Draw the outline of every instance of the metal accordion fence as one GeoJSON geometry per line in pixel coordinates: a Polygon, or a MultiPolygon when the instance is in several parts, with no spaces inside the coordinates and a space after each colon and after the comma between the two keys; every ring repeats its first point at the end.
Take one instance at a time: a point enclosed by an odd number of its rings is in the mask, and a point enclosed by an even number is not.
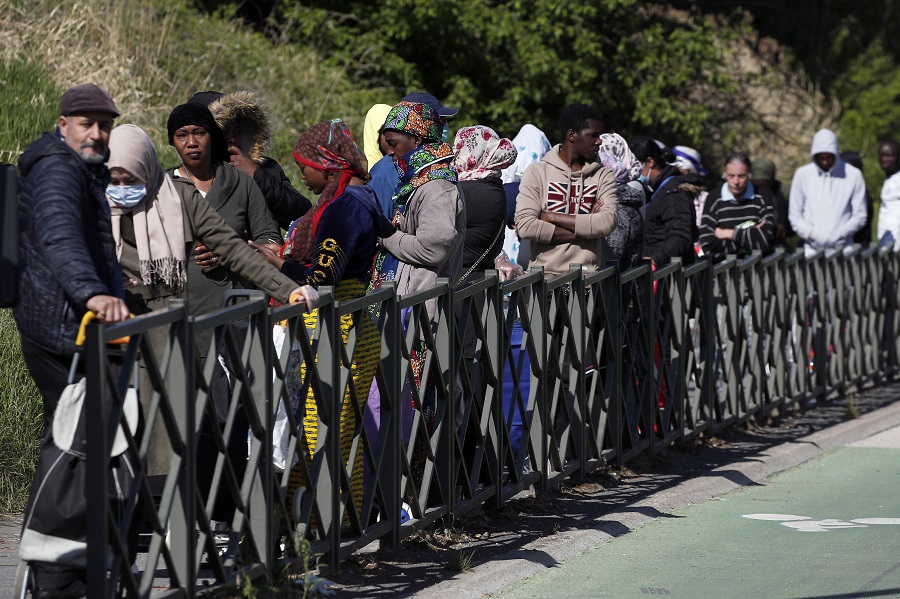
{"type": "Polygon", "coordinates": [[[894,377],[898,367],[898,253],[855,247],[829,255],[782,251],[718,263],[670,264],[653,272],[649,263],[621,274],[613,266],[586,275],[576,264],[563,276],[547,281],[538,269],[501,285],[495,271],[459,290],[443,279],[434,288],[399,298],[391,284],[362,298],[336,302],[334,289],[322,289],[317,311],[304,315],[302,304],[273,308],[260,296],[205,316],[189,317],[183,304],[113,326],[90,325],[85,352],[88,396],[101,399],[88,403],[88,580],[92,596],[193,596],[243,579],[271,579],[286,568],[301,568],[305,552],[320,553],[329,565],[375,541],[395,549],[402,537],[446,517],[457,517],[484,505],[498,506],[525,489],[544,491],[559,482],[703,434],[711,434],[777,408],[827,400],[894,377]],[[121,499],[112,500],[109,449],[122,416],[122,400],[137,368],[142,369],[140,396],[145,416],[141,434],[124,433],[140,469],[121,499]],[[168,472],[153,486],[145,468],[153,438],[170,445],[168,472]],[[193,339],[200,330],[214,333],[210,349],[200,356],[193,339]],[[130,334],[128,345],[113,353],[106,341],[130,334]],[[227,371],[224,402],[220,389],[222,365],[227,371]],[[143,567],[132,567],[139,547],[143,567]]]}

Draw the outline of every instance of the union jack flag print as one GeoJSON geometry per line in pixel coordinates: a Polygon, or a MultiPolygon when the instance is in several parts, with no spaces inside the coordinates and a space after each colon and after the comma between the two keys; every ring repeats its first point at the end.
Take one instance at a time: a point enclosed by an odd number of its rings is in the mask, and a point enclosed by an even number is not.
{"type": "Polygon", "coordinates": [[[598,188],[597,184],[588,185],[585,189],[580,201],[582,183],[578,182],[571,184],[571,193],[567,193],[570,184],[562,182],[548,182],[546,211],[567,214],[589,214],[595,201],[598,188]]]}

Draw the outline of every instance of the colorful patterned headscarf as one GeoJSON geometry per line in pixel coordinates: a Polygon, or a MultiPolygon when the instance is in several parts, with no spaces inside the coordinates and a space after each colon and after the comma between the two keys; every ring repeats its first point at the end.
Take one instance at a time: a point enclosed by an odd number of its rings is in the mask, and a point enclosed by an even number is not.
{"type": "Polygon", "coordinates": [[[404,101],[395,105],[388,114],[381,131],[393,130],[417,136],[427,141],[440,142],[443,128],[440,118],[431,107],[426,104],[404,101]]]}
{"type": "MultiPolygon", "coordinates": [[[[454,183],[458,182],[458,176],[451,164],[453,157],[453,150],[448,144],[440,142],[442,126],[435,112],[427,105],[408,102],[401,102],[393,107],[385,122],[384,130],[393,130],[417,136],[425,140],[433,140],[414,149],[405,155],[396,159],[395,164],[399,177],[393,196],[394,202],[394,211],[390,219],[399,228],[410,198],[415,189],[432,180],[443,179],[454,183]]],[[[382,249],[377,254],[368,290],[379,288],[384,282],[394,280],[399,263],[396,257],[382,249]]]]}
{"type": "Polygon", "coordinates": [[[460,180],[473,180],[493,178],[499,178],[503,169],[511,165],[516,159],[518,153],[515,147],[509,139],[499,137],[495,131],[488,127],[479,125],[460,128],[458,131],[454,143],[455,158],[453,164],[460,180]]]}
{"type": "Polygon", "coordinates": [[[369,179],[366,159],[355,142],[349,130],[341,119],[334,119],[313,126],[301,135],[296,142],[293,155],[298,164],[328,173],[336,173],[340,175],[328,177],[326,184],[314,207],[298,220],[293,227],[289,245],[283,251],[284,255],[290,254],[291,259],[302,264],[309,264],[312,259],[312,250],[318,223],[326,207],[333,199],[342,195],[347,185],[354,176],[364,181],[369,179]]]}
{"type": "Polygon", "coordinates": [[[623,165],[627,173],[625,181],[635,180],[640,176],[641,164],[631,151],[625,139],[615,133],[605,133],[600,136],[601,143],[598,152],[600,156],[601,162],[603,162],[603,155],[610,156],[623,165]]]}

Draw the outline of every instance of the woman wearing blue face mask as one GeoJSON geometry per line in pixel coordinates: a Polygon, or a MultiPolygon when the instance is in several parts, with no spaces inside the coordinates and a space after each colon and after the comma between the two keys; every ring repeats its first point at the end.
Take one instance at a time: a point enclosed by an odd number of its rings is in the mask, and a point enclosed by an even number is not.
{"type": "Polygon", "coordinates": [[[643,255],[645,259],[651,260],[654,267],[662,266],[669,263],[672,258],[680,257],[684,263],[690,263],[695,259],[694,244],[697,238],[696,218],[692,190],[696,190],[703,183],[697,175],[685,175],[677,168],[675,156],[670,149],[660,142],[647,138],[640,138],[630,142],[631,149],[641,166],[638,180],[645,184],[648,202],[644,209],[643,255]]]}
{"type": "MultiPolygon", "coordinates": [[[[172,180],[159,164],[153,143],[142,129],[134,125],[122,125],[113,129],[110,135],[108,165],[111,178],[106,194],[110,209],[117,256],[125,279],[125,301],[132,313],[138,315],[166,307],[168,299],[187,297],[189,292],[187,263],[197,242],[201,242],[219,257],[223,267],[247,279],[282,303],[287,303],[292,291],[298,289],[296,282],[283,275],[250,248],[205,199],[196,194],[180,195],[172,180]]],[[[151,433],[151,444],[148,454],[147,471],[153,485],[161,481],[157,478],[168,471],[169,439],[158,424],[151,433]]],[[[148,332],[147,338],[158,359],[165,351],[168,329],[158,328],[148,332]]],[[[299,289],[311,310],[318,295],[312,288],[305,286],[299,289]]],[[[142,367],[141,390],[152,390],[152,384],[142,367]]],[[[241,439],[246,456],[246,433],[241,439]]]]}
{"type": "Polygon", "coordinates": [[[149,137],[142,129],[134,125],[120,125],[110,133],[108,166],[111,178],[106,194],[110,208],[117,253],[125,278],[126,300],[132,313],[139,314],[165,307],[165,299],[184,296],[187,282],[186,262],[195,241],[202,241],[219,256],[224,266],[250,280],[283,303],[297,285],[279,273],[254,252],[225,222],[206,201],[183,200],[169,176],[158,163],[155,149],[149,137]]]}

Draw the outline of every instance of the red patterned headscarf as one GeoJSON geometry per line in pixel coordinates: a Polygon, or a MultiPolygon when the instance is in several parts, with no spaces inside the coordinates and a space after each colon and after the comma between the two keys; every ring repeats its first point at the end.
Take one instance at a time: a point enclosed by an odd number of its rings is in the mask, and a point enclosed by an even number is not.
{"type": "Polygon", "coordinates": [[[339,176],[329,176],[325,186],[314,207],[302,217],[295,226],[291,240],[290,255],[291,259],[302,264],[310,264],[312,259],[312,250],[318,224],[326,206],[335,198],[341,196],[353,176],[365,181],[369,180],[366,158],[360,150],[347,127],[340,118],[329,121],[316,124],[301,135],[296,142],[293,155],[298,164],[328,173],[337,173],[339,176]]]}

